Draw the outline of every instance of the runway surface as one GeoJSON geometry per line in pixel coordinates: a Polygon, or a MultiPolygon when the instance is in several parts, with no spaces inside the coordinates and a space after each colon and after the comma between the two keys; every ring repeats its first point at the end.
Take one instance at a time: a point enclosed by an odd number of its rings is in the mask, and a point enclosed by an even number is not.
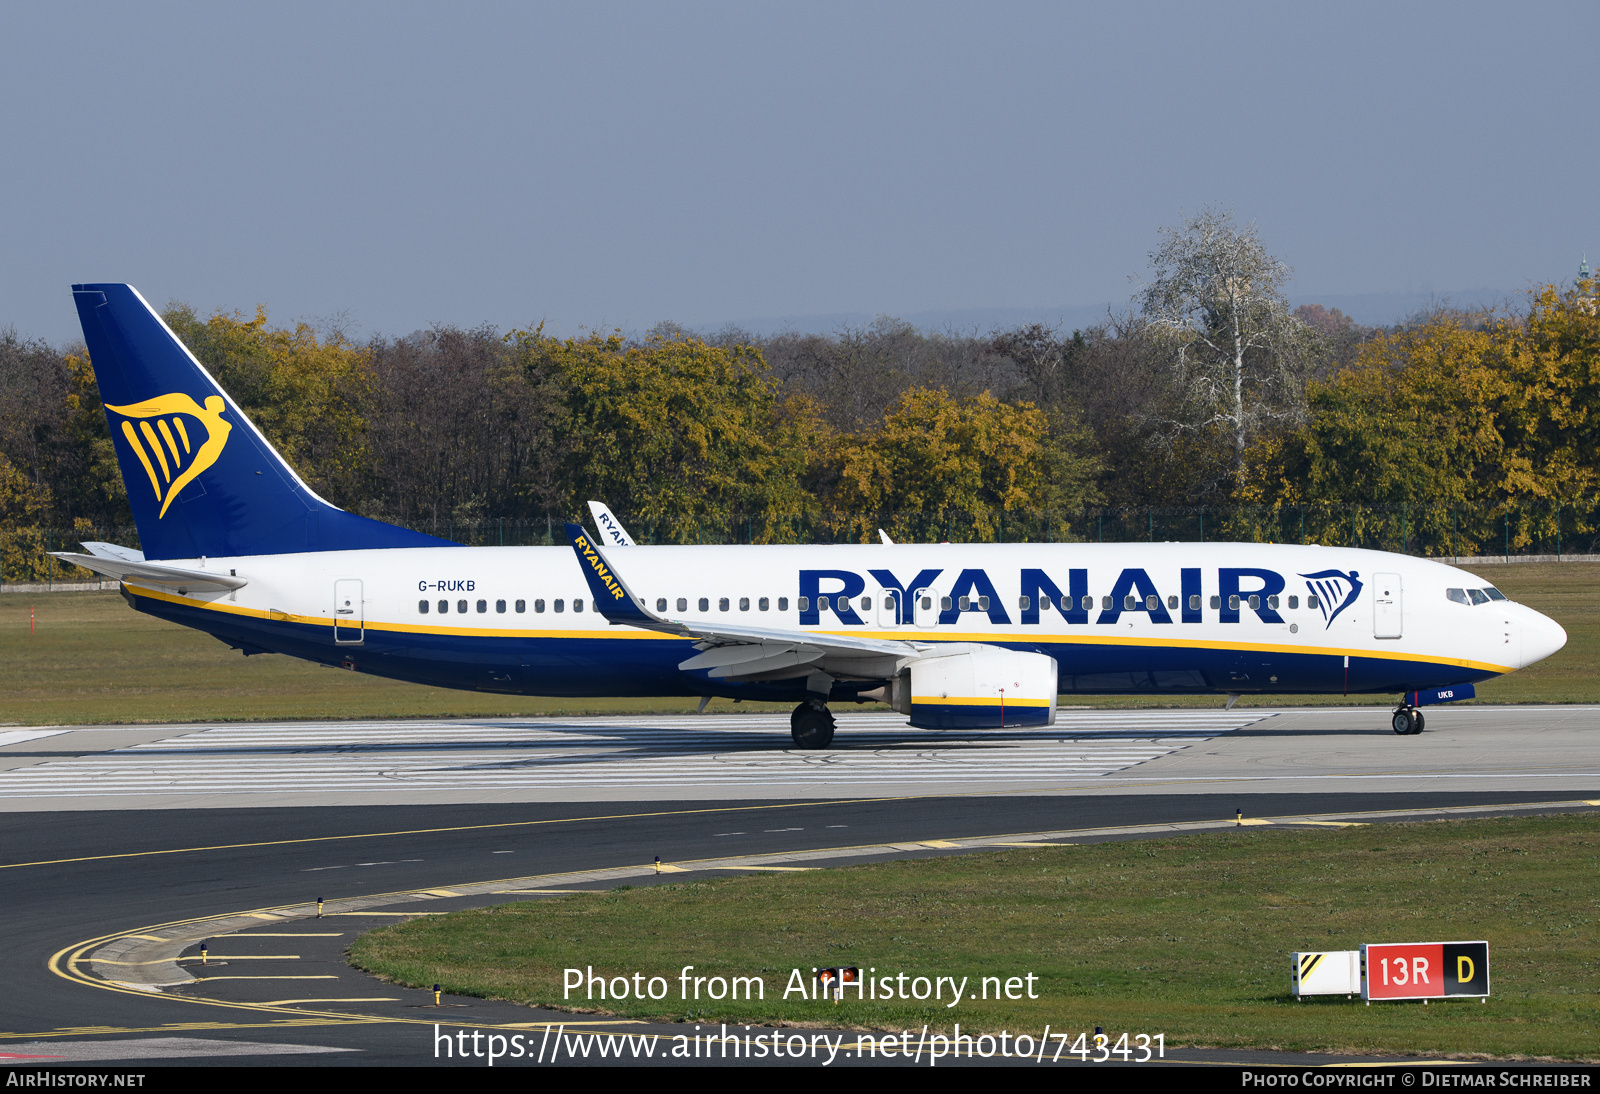
{"type": "Polygon", "coordinates": [[[1600,792],[1600,755],[1589,743],[1600,726],[1600,707],[1433,708],[1425,735],[1399,738],[1388,730],[1385,710],[1369,708],[1224,711],[1061,711],[1056,725],[1041,731],[936,732],[911,729],[899,715],[843,714],[831,749],[813,752],[793,749],[784,715],[203,725],[11,731],[28,737],[0,747],[0,810],[154,808],[547,801],[746,800],[924,793],[1116,793],[1241,791],[1314,793],[1439,788],[1498,790],[1515,784],[1600,792]]]}
{"type": "MultiPolygon", "coordinates": [[[[427,994],[382,984],[346,966],[342,953],[357,932],[409,915],[541,896],[542,890],[652,883],[655,856],[678,870],[669,880],[726,871],[950,854],[1010,844],[1120,838],[1235,823],[1372,823],[1393,818],[1593,808],[1600,800],[1600,707],[1525,707],[1429,711],[1428,733],[1401,739],[1386,730],[1385,711],[1069,711],[1046,733],[927,734],[880,715],[842,716],[836,749],[814,754],[790,749],[784,719],[734,717],[258,725],[0,729],[0,876],[8,990],[0,1004],[0,1053],[100,1062],[121,1059],[201,1066],[238,1062],[325,1066],[433,1063],[430,1027],[539,1030],[547,1020],[605,1034],[592,1021],[471,999],[436,1012],[427,994]],[[230,961],[203,974],[194,969],[198,937],[230,961]],[[313,919],[316,898],[326,897],[326,919],[313,919]]],[[[1316,1062],[1308,1056],[1232,1053],[1226,1060],[1316,1062]]],[[[627,1028],[677,1034],[682,1026],[627,1028]]]]}

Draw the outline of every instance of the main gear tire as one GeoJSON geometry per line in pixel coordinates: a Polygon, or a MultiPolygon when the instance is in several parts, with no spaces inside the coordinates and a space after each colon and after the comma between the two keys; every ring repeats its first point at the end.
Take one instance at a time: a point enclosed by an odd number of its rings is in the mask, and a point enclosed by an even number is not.
{"type": "Polygon", "coordinates": [[[835,719],[825,706],[808,703],[797,708],[791,716],[791,735],[796,747],[803,750],[819,750],[828,748],[834,737],[835,719]]]}

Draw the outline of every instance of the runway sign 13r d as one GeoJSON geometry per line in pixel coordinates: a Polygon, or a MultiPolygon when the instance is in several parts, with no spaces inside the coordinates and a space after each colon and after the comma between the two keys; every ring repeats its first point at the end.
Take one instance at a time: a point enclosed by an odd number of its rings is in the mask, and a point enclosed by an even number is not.
{"type": "Polygon", "coordinates": [[[1487,997],[1490,993],[1488,946],[1486,941],[1457,941],[1451,942],[1376,944],[1361,945],[1362,998],[1366,1000],[1408,1000],[1463,996],[1487,997]]]}

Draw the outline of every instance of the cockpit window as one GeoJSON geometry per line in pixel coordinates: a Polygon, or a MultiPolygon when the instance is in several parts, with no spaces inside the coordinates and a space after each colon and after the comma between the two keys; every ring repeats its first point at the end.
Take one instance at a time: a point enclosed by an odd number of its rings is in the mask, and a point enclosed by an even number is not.
{"type": "Polygon", "coordinates": [[[1464,605],[1470,604],[1466,591],[1459,588],[1451,588],[1446,590],[1447,599],[1452,602],[1464,605]]]}
{"type": "Polygon", "coordinates": [[[1486,592],[1480,589],[1470,589],[1468,592],[1474,606],[1488,602],[1489,598],[1486,592]]]}
{"type": "Polygon", "coordinates": [[[1509,599],[1495,587],[1489,587],[1483,590],[1490,600],[1504,600],[1509,599]]]}

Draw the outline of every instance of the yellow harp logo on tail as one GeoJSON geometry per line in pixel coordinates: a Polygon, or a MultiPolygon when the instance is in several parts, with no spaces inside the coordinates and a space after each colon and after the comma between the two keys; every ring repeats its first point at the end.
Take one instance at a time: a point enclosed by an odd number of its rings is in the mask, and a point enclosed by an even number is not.
{"type": "Polygon", "coordinates": [[[124,406],[107,405],[107,409],[122,416],[121,432],[145,470],[161,508],[158,518],[163,517],[171,503],[186,486],[218,460],[233,426],[221,418],[226,402],[218,395],[207,396],[203,409],[188,394],[172,393],[124,406]],[[205,434],[203,438],[198,435],[201,428],[205,434]]]}

